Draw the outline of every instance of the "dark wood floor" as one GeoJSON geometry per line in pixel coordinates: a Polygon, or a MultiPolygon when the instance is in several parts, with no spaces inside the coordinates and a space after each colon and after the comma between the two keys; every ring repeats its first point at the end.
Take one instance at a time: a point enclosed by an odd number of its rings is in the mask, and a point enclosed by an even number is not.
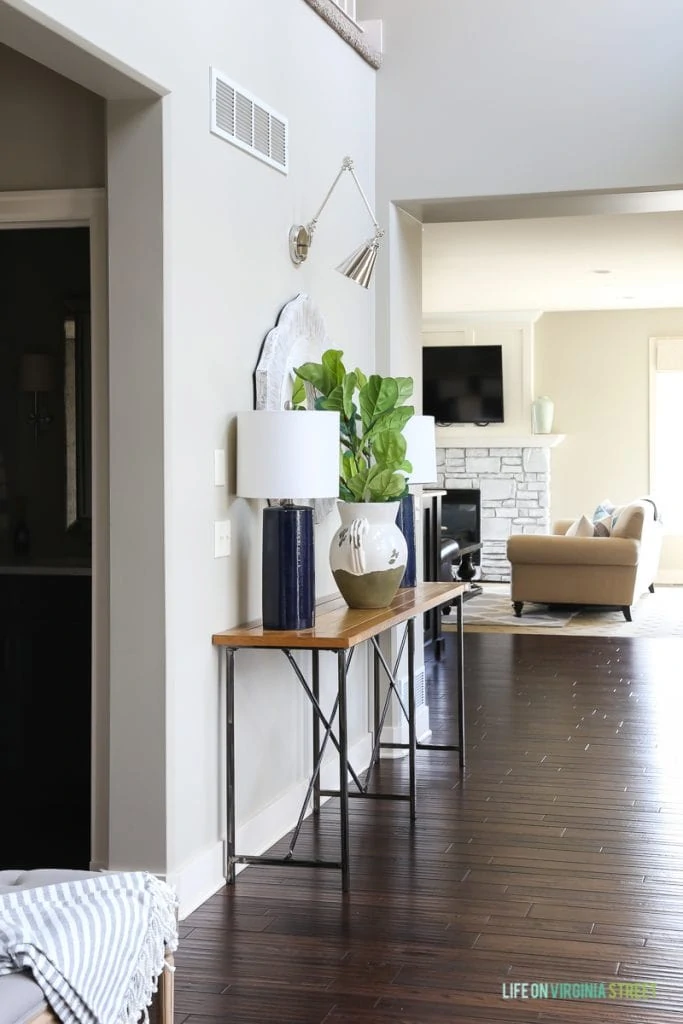
{"type": "MultiPolygon", "coordinates": [[[[214,1024],[218,1021],[290,1024],[393,1024],[524,1022],[656,1024],[683,1019],[683,642],[679,640],[617,640],[490,634],[466,635],[468,767],[461,780],[455,753],[419,753],[418,820],[411,829],[406,804],[351,802],[352,892],[342,896],[337,872],[253,867],[239,876],[236,886],[213,897],[183,923],[176,978],[178,1024],[214,1024]],[[605,1000],[512,998],[515,983],[605,984],[605,1000]],[[610,983],[653,982],[657,993],[644,1000],[610,999],[610,983]]],[[[428,695],[435,742],[456,736],[450,682],[453,666],[449,654],[440,666],[430,662],[428,695]]],[[[317,827],[307,826],[304,850],[335,849],[337,813],[328,803],[317,827]]],[[[382,781],[405,777],[404,762],[382,763],[382,781]]]]}

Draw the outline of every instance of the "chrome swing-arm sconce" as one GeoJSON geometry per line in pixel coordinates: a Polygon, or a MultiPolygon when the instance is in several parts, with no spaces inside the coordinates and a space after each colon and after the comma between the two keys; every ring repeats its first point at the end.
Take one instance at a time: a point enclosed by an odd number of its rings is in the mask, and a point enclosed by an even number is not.
{"type": "Polygon", "coordinates": [[[378,252],[380,240],[384,234],[375,217],[374,213],[354,171],[353,160],[348,156],[342,161],[342,165],[316,214],[306,225],[295,225],[290,229],[289,238],[290,257],[295,264],[300,264],[306,260],[320,215],[345,171],[350,173],[369,213],[375,228],[374,237],[363,243],[346,259],[336,269],[345,276],[366,288],[369,286],[378,252]]]}

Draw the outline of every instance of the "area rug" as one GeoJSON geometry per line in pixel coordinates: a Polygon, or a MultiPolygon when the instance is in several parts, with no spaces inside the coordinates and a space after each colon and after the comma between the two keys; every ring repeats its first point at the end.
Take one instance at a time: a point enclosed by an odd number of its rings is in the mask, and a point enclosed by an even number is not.
{"type": "MultiPolygon", "coordinates": [[[[621,637],[683,637],[683,587],[658,587],[654,594],[647,593],[632,607],[632,623],[627,623],[621,611],[594,607],[587,608],[561,607],[525,603],[521,619],[516,617],[512,608],[509,584],[483,583],[484,593],[464,603],[464,626],[466,632],[498,632],[621,637]]],[[[442,616],[443,631],[456,630],[456,617],[454,613],[442,616]]]]}

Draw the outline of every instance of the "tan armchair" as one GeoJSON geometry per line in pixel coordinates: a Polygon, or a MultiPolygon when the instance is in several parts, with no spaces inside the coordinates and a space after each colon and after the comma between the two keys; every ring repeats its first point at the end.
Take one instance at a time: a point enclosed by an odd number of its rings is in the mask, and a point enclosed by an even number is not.
{"type": "Polygon", "coordinates": [[[648,589],[653,591],[661,549],[661,523],[657,521],[654,503],[643,498],[623,507],[609,537],[591,537],[565,536],[572,520],[556,522],[553,535],[514,535],[508,540],[507,556],[511,564],[511,593],[516,616],[521,616],[524,602],[555,604],[601,605],[621,608],[627,621],[631,621],[631,605],[648,589]]]}

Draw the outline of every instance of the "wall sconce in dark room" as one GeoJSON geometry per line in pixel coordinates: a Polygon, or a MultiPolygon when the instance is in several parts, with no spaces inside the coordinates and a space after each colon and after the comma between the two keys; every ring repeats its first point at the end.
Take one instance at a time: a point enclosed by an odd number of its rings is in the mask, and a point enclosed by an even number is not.
{"type": "Polygon", "coordinates": [[[28,416],[28,421],[33,425],[36,443],[40,432],[46,430],[52,422],[53,417],[41,403],[39,395],[54,391],[55,384],[54,365],[50,356],[43,353],[23,353],[21,361],[21,392],[33,393],[33,407],[28,416]]]}

